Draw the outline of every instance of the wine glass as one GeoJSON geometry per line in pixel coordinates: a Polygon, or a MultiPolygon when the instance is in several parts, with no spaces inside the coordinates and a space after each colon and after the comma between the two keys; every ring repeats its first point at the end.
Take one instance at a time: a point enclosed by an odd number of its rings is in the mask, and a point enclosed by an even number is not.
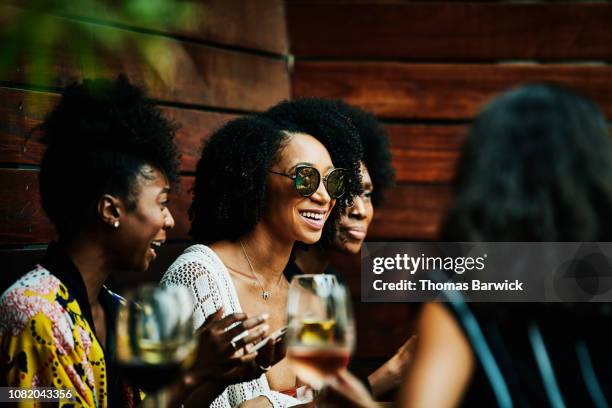
{"type": "Polygon", "coordinates": [[[162,407],[166,405],[165,396],[161,390],[176,381],[185,369],[192,364],[195,357],[196,340],[193,327],[192,314],[194,301],[191,294],[186,288],[173,286],[161,287],[151,284],[146,284],[134,290],[126,296],[126,302],[122,302],[119,308],[116,326],[116,352],[119,368],[124,378],[135,387],[147,393],[143,406],[155,406],[162,407]]]}
{"type": "Polygon", "coordinates": [[[334,275],[319,274],[315,275],[297,275],[292,279],[289,290],[287,303],[288,311],[287,356],[298,378],[311,386],[314,390],[320,390],[325,383],[326,377],[346,368],[354,345],[355,331],[351,306],[348,291],[337,280],[334,275]]]}

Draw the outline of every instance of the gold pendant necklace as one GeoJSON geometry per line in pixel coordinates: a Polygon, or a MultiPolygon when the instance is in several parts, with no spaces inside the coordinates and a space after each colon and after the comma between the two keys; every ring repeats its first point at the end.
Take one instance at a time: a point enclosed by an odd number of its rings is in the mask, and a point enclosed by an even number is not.
{"type": "MultiPolygon", "coordinates": [[[[239,240],[242,250],[249,265],[253,276],[260,287],[262,291],[261,295],[263,299],[263,300],[267,301],[268,300],[270,296],[270,292],[264,288],[259,279],[255,271],[251,261],[247,253],[244,245],[242,241],[243,240],[239,240]]],[[[273,289],[277,289],[276,288],[279,284],[281,279],[282,279],[283,274],[281,273],[277,282],[273,289]]]]}

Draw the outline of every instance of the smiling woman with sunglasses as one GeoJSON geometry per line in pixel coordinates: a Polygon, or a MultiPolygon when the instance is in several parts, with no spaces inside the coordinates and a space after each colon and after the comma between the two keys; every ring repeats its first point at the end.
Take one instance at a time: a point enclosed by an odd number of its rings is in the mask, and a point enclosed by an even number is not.
{"type": "MultiPolygon", "coordinates": [[[[356,132],[363,147],[363,154],[361,162],[361,194],[353,198],[353,205],[347,208],[341,217],[333,243],[322,242],[313,246],[299,245],[294,248],[292,260],[285,269],[285,276],[289,281],[294,275],[326,273],[335,275],[339,281],[344,281],[343,277],[336,267],[346,270],[347,256],[359,254],[374,216],[376,208],[384,202],[385,194],[394,183],[394,173],[387,131],[373,114],[339,100],[319,98],[300,98],[280,104],[266,113],[266,117],[285,126],[290,126],[294,131],[301,130],[310,133],[325,133],[328,137],[343,140],[352,132],[356,132]],[[330,122],[330,118],[339,118],[343,120],[330,122]],[[286,120],[291,122],[285,125],[286,120]]],[[[362,375],[367,372],[358,360],[351,362],[350,368],[362,374],[361,380],[372,392],[375,397],[381,399],[389,398],[391,393],[399,386],[410,363],[417,338],[413,336],[405,340],[390,358],[378,360],[379,367],[368,375],[362,375]]],[[[370,359],[369,366],[376,361],[370,359]]]]}
{"type": "MultiPolygon", "coordinates": [[[[215,133],[205,147],[197,167],[192,205],[190,209],[191,235],[197,243],[186,250],[167,271],[163,279],[166,284],[183,285],[192,290],[197,300],[195,319],[200,323],[215,310],[223,306],[225,313],[243,312],[250,316],[268,314],[268,331],[273,332],[285,325],[288,283],[283,274],[295,241],[313,244],[321,239],[332,240],[339,217],[351,197],[359,192],[359,143],[350,136],[342,140],[331,139],[323,132],[313,135],[282,128],[260,116],[233,120],[215,133]]],[[[256,380],[231,386],[213,403],[212,407],[257,406],[285,407],[304,403],[295,377],[276,344],[271,341],[259,353],[262,376],[256,380]],[[268,368],[270,360],[277,363],[268,368]]]]}

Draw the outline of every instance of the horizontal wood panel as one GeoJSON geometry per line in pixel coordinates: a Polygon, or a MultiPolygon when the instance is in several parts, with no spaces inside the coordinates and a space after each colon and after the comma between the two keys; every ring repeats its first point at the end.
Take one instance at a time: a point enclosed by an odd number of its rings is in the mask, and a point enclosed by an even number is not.
{"type": "Polygon", "coordinates": [[[47,114],[55,105],[59,99],[56,94],[18,90],[0,87],[0,163],[39,164],[45,148],[40,141],[41,131],[34,131],[35,127],[41,124],[47,114]]]}
{"type": "Polygon", "coordinates": [[[0,169],[0,222],[3,226],[0,230],[0,244],[45,243],[55,238],[55,231],[45,214],[40,203],[38,181],[38,172],[30,170],[0,169]]]}
{"type": "Polygon", "coordinates": [[[555,4],[551,2],[544,4],[514,4],[507,2],[496,4],[483,4],[479,2],[404,2],[364,2],[359,4],[339,2],[288,1],[287,7],[287,21],[292,53],[299,57],[376,58],[426,60],[430,61],[531,59],[544,61],[581,59],[594,60],[611,60],[612,56],[611,4],[555,4]]]}
{"type": "MultiPolygon", "coordinates": [[[[61,87],[85,77],[114,77],[123,72],[135,83],[144,86],[152,98],[173,102],[252,111],[262,110],[290,96],[288,73],[285,62],[279,59],[265,57],[173,40],[159,36],[136,33],[108,27],[75,22],[55,17],[51,20],[59,28],[83,35],[72,43],[63,42],[50,47],[52,41],[42,30],[34,31],[19,48],[20,53],[10,68],[0,74],[0,80],[36,86],[61,87]],[[100,38],[122,35],[126,42],[124,47],[112,49],[95,48],[92,44],[99,44],[100,38]],[[81,44],[80,52],[75,52],[75,44],[81,44]],[[45,59],[49,60],[48,65],[41,62],[45,59]]],[[[23,13],[14,7],[0,6],[0,25],[13,21],[23,13]]]]}
{"type": "MultiPolygon", "coordinates": [[[[32,132],[34,128],[42,123],[45,116],[59,100],[59,95],[50,93],[25,91],[0,87],[0,163],[39,164],[44,150],[44,146],[40,141],[41,131],[32,132]]],[[[216,129],[226,122],[238,116],[234,115],[189,109],[162,107],[162,112],[177,123],[180,127],[176,136],[176,142],[181,153],[181,171],[194,171],[204,142],[212,133],[216,129]]]]}
{"type": "Polygon", "coordinates": [[[465,140],[467,132],[467,126],[439,126],[417,125],[387,125],[389,135],[393,166],[396,171],[396,183],[446,183],[452,180],[461,147],[465,140]]]}
{"type": "Polygon", "coordinates": [[[385,205],[375,210],[374,218],[368,232],[367,240],[429,240],[437,238],[439,225],[451,199],[451,188],[446,185],[406,185],[394,188],[388,191],[385,205]]]}
{"type": "MultiPolygon", "coordinates": [[[[60,3],[53,7],[53,12],[71,16],[92,18],[98,21],[117,23],[130,27],[145,29],[172,35],[271,52],[282,54],[286,54],[288,50],[284,4],[282,0],[260,0],[252,2],[240,0],[202,0],[204,1],[174,2],[173,8],[161,19],[125,15],[126,7],[119,7],[115,4],[104,4],[95,10],[91,10],[91,3],[83,2],[60,3]]],[[[9,1],[13,5],[26,8],[29,2],[17,1],[9,1]]]]}
{"type": "Polygon", "coordinates": [[[310,96],[340,98],[371,111],[380,117],[414,119],[454,119],[459,120],[472,118],[491,97],[509,88],[528,82],[549,82],[568,86],[598,102],[608,117],[612,117],[612,66],[562,65],[458,65],[430,64],[326,62],[297,62],[292,79],[294,97],[306,97],[310,96]]]}
{"type": "Polygon", "coordinates": [[[187,171],[191,172],[195,171],[197,163],[200,157],[203,145],[213,132],[227,122],[238,117],[238,115],[202,111],[198,110],[163,107],[162,110],[167,117],[173,119],[180,127],[176,135],[176,143],[181,154],[181,171],[187,171]]]}

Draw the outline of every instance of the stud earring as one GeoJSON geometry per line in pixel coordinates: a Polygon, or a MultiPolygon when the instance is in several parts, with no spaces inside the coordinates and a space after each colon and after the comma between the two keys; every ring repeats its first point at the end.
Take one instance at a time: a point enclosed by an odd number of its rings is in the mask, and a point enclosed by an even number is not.
{"type": "Polygon", "coordinates": [[[113,225],[114,228],[118,228],[120,224],[121,223],[117,220],[116,219],[113,225]]]}

